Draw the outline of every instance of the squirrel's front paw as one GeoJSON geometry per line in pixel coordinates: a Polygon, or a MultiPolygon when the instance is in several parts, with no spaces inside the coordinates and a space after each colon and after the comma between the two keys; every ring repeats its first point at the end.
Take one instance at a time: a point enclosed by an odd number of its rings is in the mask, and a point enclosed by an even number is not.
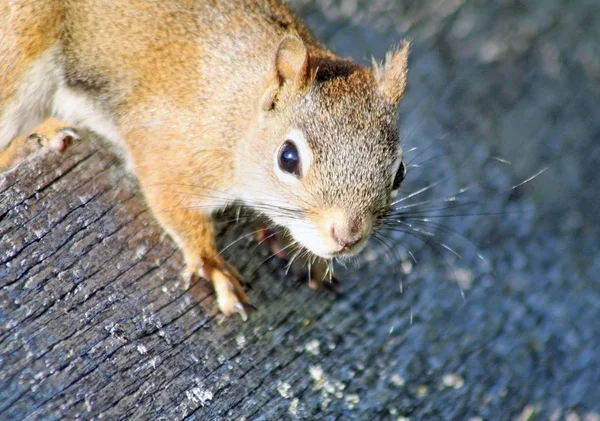
{"type": "Polygon", "coordinates": [[[308,284],[311,289],[329,291],[337,295],[340,294],[340,282],[333,274],[332,262],[321,258],[314,259],[298,250],[291,251],[290,240],[284,235],[272,232],[263,224],[257,232],[256,238],[259,244],[263,244],[268,247],[271,252],[273,257],[277,257],[285,264],[286,272],[296,279],[308,279],[308,284]]]}
{"type": "Polygon", "coordinates": [[[66,127],[57,130],[51,133],[34,133],[29,136],[29,140],[37,141],[41,146],[50,148],[59,152],[62,152],[75,141],[81,139],[77,132],[72,128],[66,127]]]}
{"type": "Polygon", "coordinates": [[[200,267],[196,268],[190,267],[186,269],[187,276],[192,276],[196,273],[202,277],[212,282],[217,297],[217,301],[219,308],[224,315],[229,316],[238,313],[245,322],[248,318],[247,311],[256,309],[256,307],[250,303],[246,294],[241,286],[243,279],[236,269],[221,258],[207,259],[201,259],[202,263],[200,267]]]}
{"type": "Polygon", "coordinates": [[[50,119],[36,129],[36,132],[28,136],[22,136],[13,140],[6,149],[0,151],[0,172],[16,166],[33,153],[42,148],[47,147],[57,151],[62,152],[75,140],[81,138],[73,128],[65,127],[63,123],[57,120],[50,119]]]}

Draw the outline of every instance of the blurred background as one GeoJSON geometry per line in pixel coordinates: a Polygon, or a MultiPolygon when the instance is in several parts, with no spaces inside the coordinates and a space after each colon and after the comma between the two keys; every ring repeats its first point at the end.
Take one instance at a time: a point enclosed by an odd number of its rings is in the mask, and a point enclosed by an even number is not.
{"type": "MultiPolygon", "coordinates": [[[[395,365],[404,382],[402,391],[391,392],[394,385],[380,379],[354,379],[352,383],[364,385],[364,393],[392,414],[418,419],[600,419],[600,176],[600,2],[589,0],[562,1],[508,0],[491,2],[452,0],[400,1],[396,0],[352,1],[293,1],[312,29],[336,52],[368,63],[371,56],[381,59],[390,45],[407,36],[413,39],[408,90],[401,104],[401,132],[407,161],[412,164],[402,188],[405,195],[435,183],[434,187],[407,202],[458,197],[459,206],[438,201],[418,206],[417,217],[432,216],[419,228],[436,234],[434,239],[454,250],[460,257],[431,240],[426,247],[409,235],[389,234],[403,258],[403,265],[390,265],[404,292],[380,290],[380,295],[396,294],[397,309],[377,309],[379,329],[371,333],[384,351],[374,354],[370,364],[395,365]],[[512,188],[544,169],[542,174],[520,187],[512,188]],[[448,380],[459,375],[460,386],[448,380]],[[416,265],[408,252],[415,252],[416,265]]],[[[369,264],[381,267],[381,252],[369,264]]]]}

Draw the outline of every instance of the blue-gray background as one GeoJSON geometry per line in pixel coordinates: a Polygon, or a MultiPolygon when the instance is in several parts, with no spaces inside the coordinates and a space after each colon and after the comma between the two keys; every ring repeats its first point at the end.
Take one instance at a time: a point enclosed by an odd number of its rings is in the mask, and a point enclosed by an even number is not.
{"type": "MultiPolygon", "coordinates": [[[[404,295],[397,296],[410,310],[390,311],[379,323],[394,329],[390,337],[402,343],[393,359],[405,380],[405,392],[391,396],[385,380],[363,379],[364,391],[374,399],[383,399],[401,415],[423,418],[463,419],[478,416],[488,419],[503,419],[535,413],[542,419],[577,414],[599,419],[589,412],[600,411],[600,176],[600,3],[596,1],[469,1],[447,0],[405,1],[295,1],[310,25],[335,51],[358,59],[381,58],[390,44],[407,35],[413,39],[408,91],[400,109],[405,149],[418,148],[406,156],[421,167],[411,168],[403,189],[406,194],[435,181],[444,180],[427,198],[449,197],[461,187],[474,187],[465,199],[480,202],[445,214],[508,213],[500,216],[433,218],[456,232],[440,231],[437,238],[461,254],[461,260],[448,253],[424,253],[411,273],[404,277],[404,295]],[[466,385],[456,390],[441,386],[444,373],[459,373],[466,385]],[[545,167],[546,173],[510,193],[512,187],[545,167]],[[428,391],[419,397],[418,383],[429,383],[428,391]],[[412,311],[412,326],[405,321],[412,311]]],[[[398,241],[410,248],[419,241],[398,241]]]]}

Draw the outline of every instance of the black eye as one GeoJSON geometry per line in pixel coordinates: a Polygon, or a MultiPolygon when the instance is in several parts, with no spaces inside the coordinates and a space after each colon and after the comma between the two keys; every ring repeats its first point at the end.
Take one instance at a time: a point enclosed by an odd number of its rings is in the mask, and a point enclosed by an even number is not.
{"type": "Polygon", "coordinates": [[[288,173],[292,174],[298,177],[300,176],[300,160],[299,156],[298,151],[295,144],[291,141],[287,140],[280,149],[279,154],[278,163],[281,170],[288,173]]]}
{"type": "Polygon", "coordinates": [[[401,163],[395,176],[392,187],[392,190],[397,190],[400,186],[405,177],[406,173],[406,169],[404,164],[402,163],[401,163]]]}

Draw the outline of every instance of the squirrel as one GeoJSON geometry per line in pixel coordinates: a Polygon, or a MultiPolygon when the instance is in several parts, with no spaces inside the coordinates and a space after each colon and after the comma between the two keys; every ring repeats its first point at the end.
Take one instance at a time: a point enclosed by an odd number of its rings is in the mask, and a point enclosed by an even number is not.
{"type": "Polygon", "coordinates": [[[213,283],[220,311],[226,315],[239,314],[245,320],[251,305],[242,287],[242,276],[216,250],[212,213],[236,202],[250,207],[285,229],[295,246],[326,261],[358,254],[389,209],[406,172],[399,139],[398,106],[407,85],[408,40],[386,54],[385,62],[364,66],[335,55],[317,40],[306,27],[280,0],[151,0],[145,1],[49,0],[0,2],[0,151],[0,165],[7,167],[20,161],[34,147],[25,136],[46,120],[33,139],[61,151],[78,137],[77,128],[87,127],[105,138],[137,178],[150,210],[183,253],[186,277],[201,276],[213,283]]]}

